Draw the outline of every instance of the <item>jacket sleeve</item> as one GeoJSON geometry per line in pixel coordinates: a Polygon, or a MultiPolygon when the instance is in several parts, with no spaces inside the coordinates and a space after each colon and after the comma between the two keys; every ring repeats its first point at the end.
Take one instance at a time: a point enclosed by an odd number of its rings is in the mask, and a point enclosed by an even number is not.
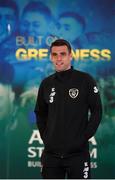
{"type": "Polygon", "coordinates": [[[86,139],[88,140],[90,138],[94,135],[100,123],[102,116],[102,106],[99,90],[94,79],[90,76],[88,78],[88,106],[90,111],[89,116],[88,124],[84,134],[86,139]]]}
{"type": "Polygon", "coordinates": [[[44,81],[43,81],[40,86],[38,92],[38,93],[35,109],[34,111],[36,116],[36,121],[38,129],[39,129],[40,135],[43,141],[43,136],[46,126],[47,119],[48,115],[48,106],[46,102],[45,103],[44,94],[44,81]]]}

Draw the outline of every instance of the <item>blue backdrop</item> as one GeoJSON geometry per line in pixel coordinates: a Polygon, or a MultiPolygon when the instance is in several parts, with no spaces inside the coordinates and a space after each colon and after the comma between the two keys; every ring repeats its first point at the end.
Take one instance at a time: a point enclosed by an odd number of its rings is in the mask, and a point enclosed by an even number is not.
{"type": "Polygon", "coordinates": [[[40,158],[43,148],[43,144],[36,126],[36,121],[34,113],[36,98],[40,83],[43,79],[54,72],[54,69],[49,58],[49,45],[56,39],[63,38],[69,41],[72,46],[73,59],[72,64],[75,69],[81,70],[90,73],[96,80],[100,89],[104,111],[102,121],[95,136],[89,141],[90,145],[90,150],[92,174],[93,178],[115,178],[115,155],[114,157],[115,149],[115,95],[115,50],[115,0],[64,0],[43,0],[45,1],[31,0],[0,0],[0,178],[20,179],[29,178],[37,179],[41,178],[40,173],[40,158]]]}

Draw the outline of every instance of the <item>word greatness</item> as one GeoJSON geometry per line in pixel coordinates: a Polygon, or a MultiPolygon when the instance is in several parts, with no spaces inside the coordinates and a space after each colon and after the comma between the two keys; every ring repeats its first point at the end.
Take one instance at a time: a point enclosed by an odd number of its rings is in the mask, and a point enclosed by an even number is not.
{"type": "MultiPolygon", "coordinates": [[[[19,60],[25,61],[32,60],[42,60],[48,58],[49,58],[50,52],[49,53],[49,48],[52,42],[58,38],[56,37],[49,36],[45,38],[43,36],[39,36],[36,38],[29,36],[30,37],[17,36],[16,39],[16,46],[18,47],[15,53],[15,55],[18,61],[19,60]]],[[[111,50],[109,49],[99,49],[95,47],[94,49],[72,49],[72,54],[73,60],[80,61],[78,60],[85,61],[90,60],[95,61],[97,62],[101,60],[102,61],[110,61],[111,59],[111,50]]]]}
{"type": "MultiPolygon", "coordinates": [[[[84,61],[86,60],[101,61],[99,60],[110,61],[111,59],[111,51],[108,49],[101,49],[103,50],[95,49],[75,49],[77,50],[72,50],[72,54],[73,60],[77,60],[76,61],[80,60],[84,61]]],[[[26,48],[20,48],[16,50],[16,54],[15,54],[17,59],[20,60],[25,60],[23,61],[32,60],[41,60],[45,58],[49,58],[49,50],[45,48],[36,49],[34,48],[24,49],[26,48]]]]}

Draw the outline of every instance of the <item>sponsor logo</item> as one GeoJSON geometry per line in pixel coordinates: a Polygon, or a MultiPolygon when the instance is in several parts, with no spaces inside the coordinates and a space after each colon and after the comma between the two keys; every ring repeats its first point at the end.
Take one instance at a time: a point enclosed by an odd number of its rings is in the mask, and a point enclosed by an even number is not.
{"type": "Polygon", "coordinates": [[[54,96],[56,95],[55,88],[51,88],[51,92],[49,96],[49,102],[52,103],[54,102],[54,96]]]}
{"type": "Polygon", "coordinates": [[[94,93],[98,93],[99,90],[98,89],[95,85],[94,87],[94,93]]]}
{"type": "Polygon", "coordinates": [[[69,90],[69,96],[74,99],[75,98],[78,96],[79,92],[79,90],[75,88],[73,88],[69,90]]]}
{"type": "Polygon", "coordinates": [[[84,162],[83,177],[85,179],[89,178],[88,177],[88,175],[89,169],[88,162],[84,162]]]}

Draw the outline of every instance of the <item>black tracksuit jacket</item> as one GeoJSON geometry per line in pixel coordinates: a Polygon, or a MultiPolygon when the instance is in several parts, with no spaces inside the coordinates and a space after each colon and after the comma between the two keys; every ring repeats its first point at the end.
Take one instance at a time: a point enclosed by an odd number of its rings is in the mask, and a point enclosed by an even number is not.
{"type": "Polygon", "coordinates": [[[88,151],[88,139],[92,137],[95,133],[97,129],[101,119],[102,113],[102,109],[100,96],[95,82],[93,78],[89,74],[78,71],[72,68],[68,70],[61,72],[57,72],[54,74],[43,80],[40,86],[36,103],[35,110],[36,117],[37,121],[37,125],[42,139],[44,143],[46,152],[61,156],[67,156],[83,152],[88,151]]]}

